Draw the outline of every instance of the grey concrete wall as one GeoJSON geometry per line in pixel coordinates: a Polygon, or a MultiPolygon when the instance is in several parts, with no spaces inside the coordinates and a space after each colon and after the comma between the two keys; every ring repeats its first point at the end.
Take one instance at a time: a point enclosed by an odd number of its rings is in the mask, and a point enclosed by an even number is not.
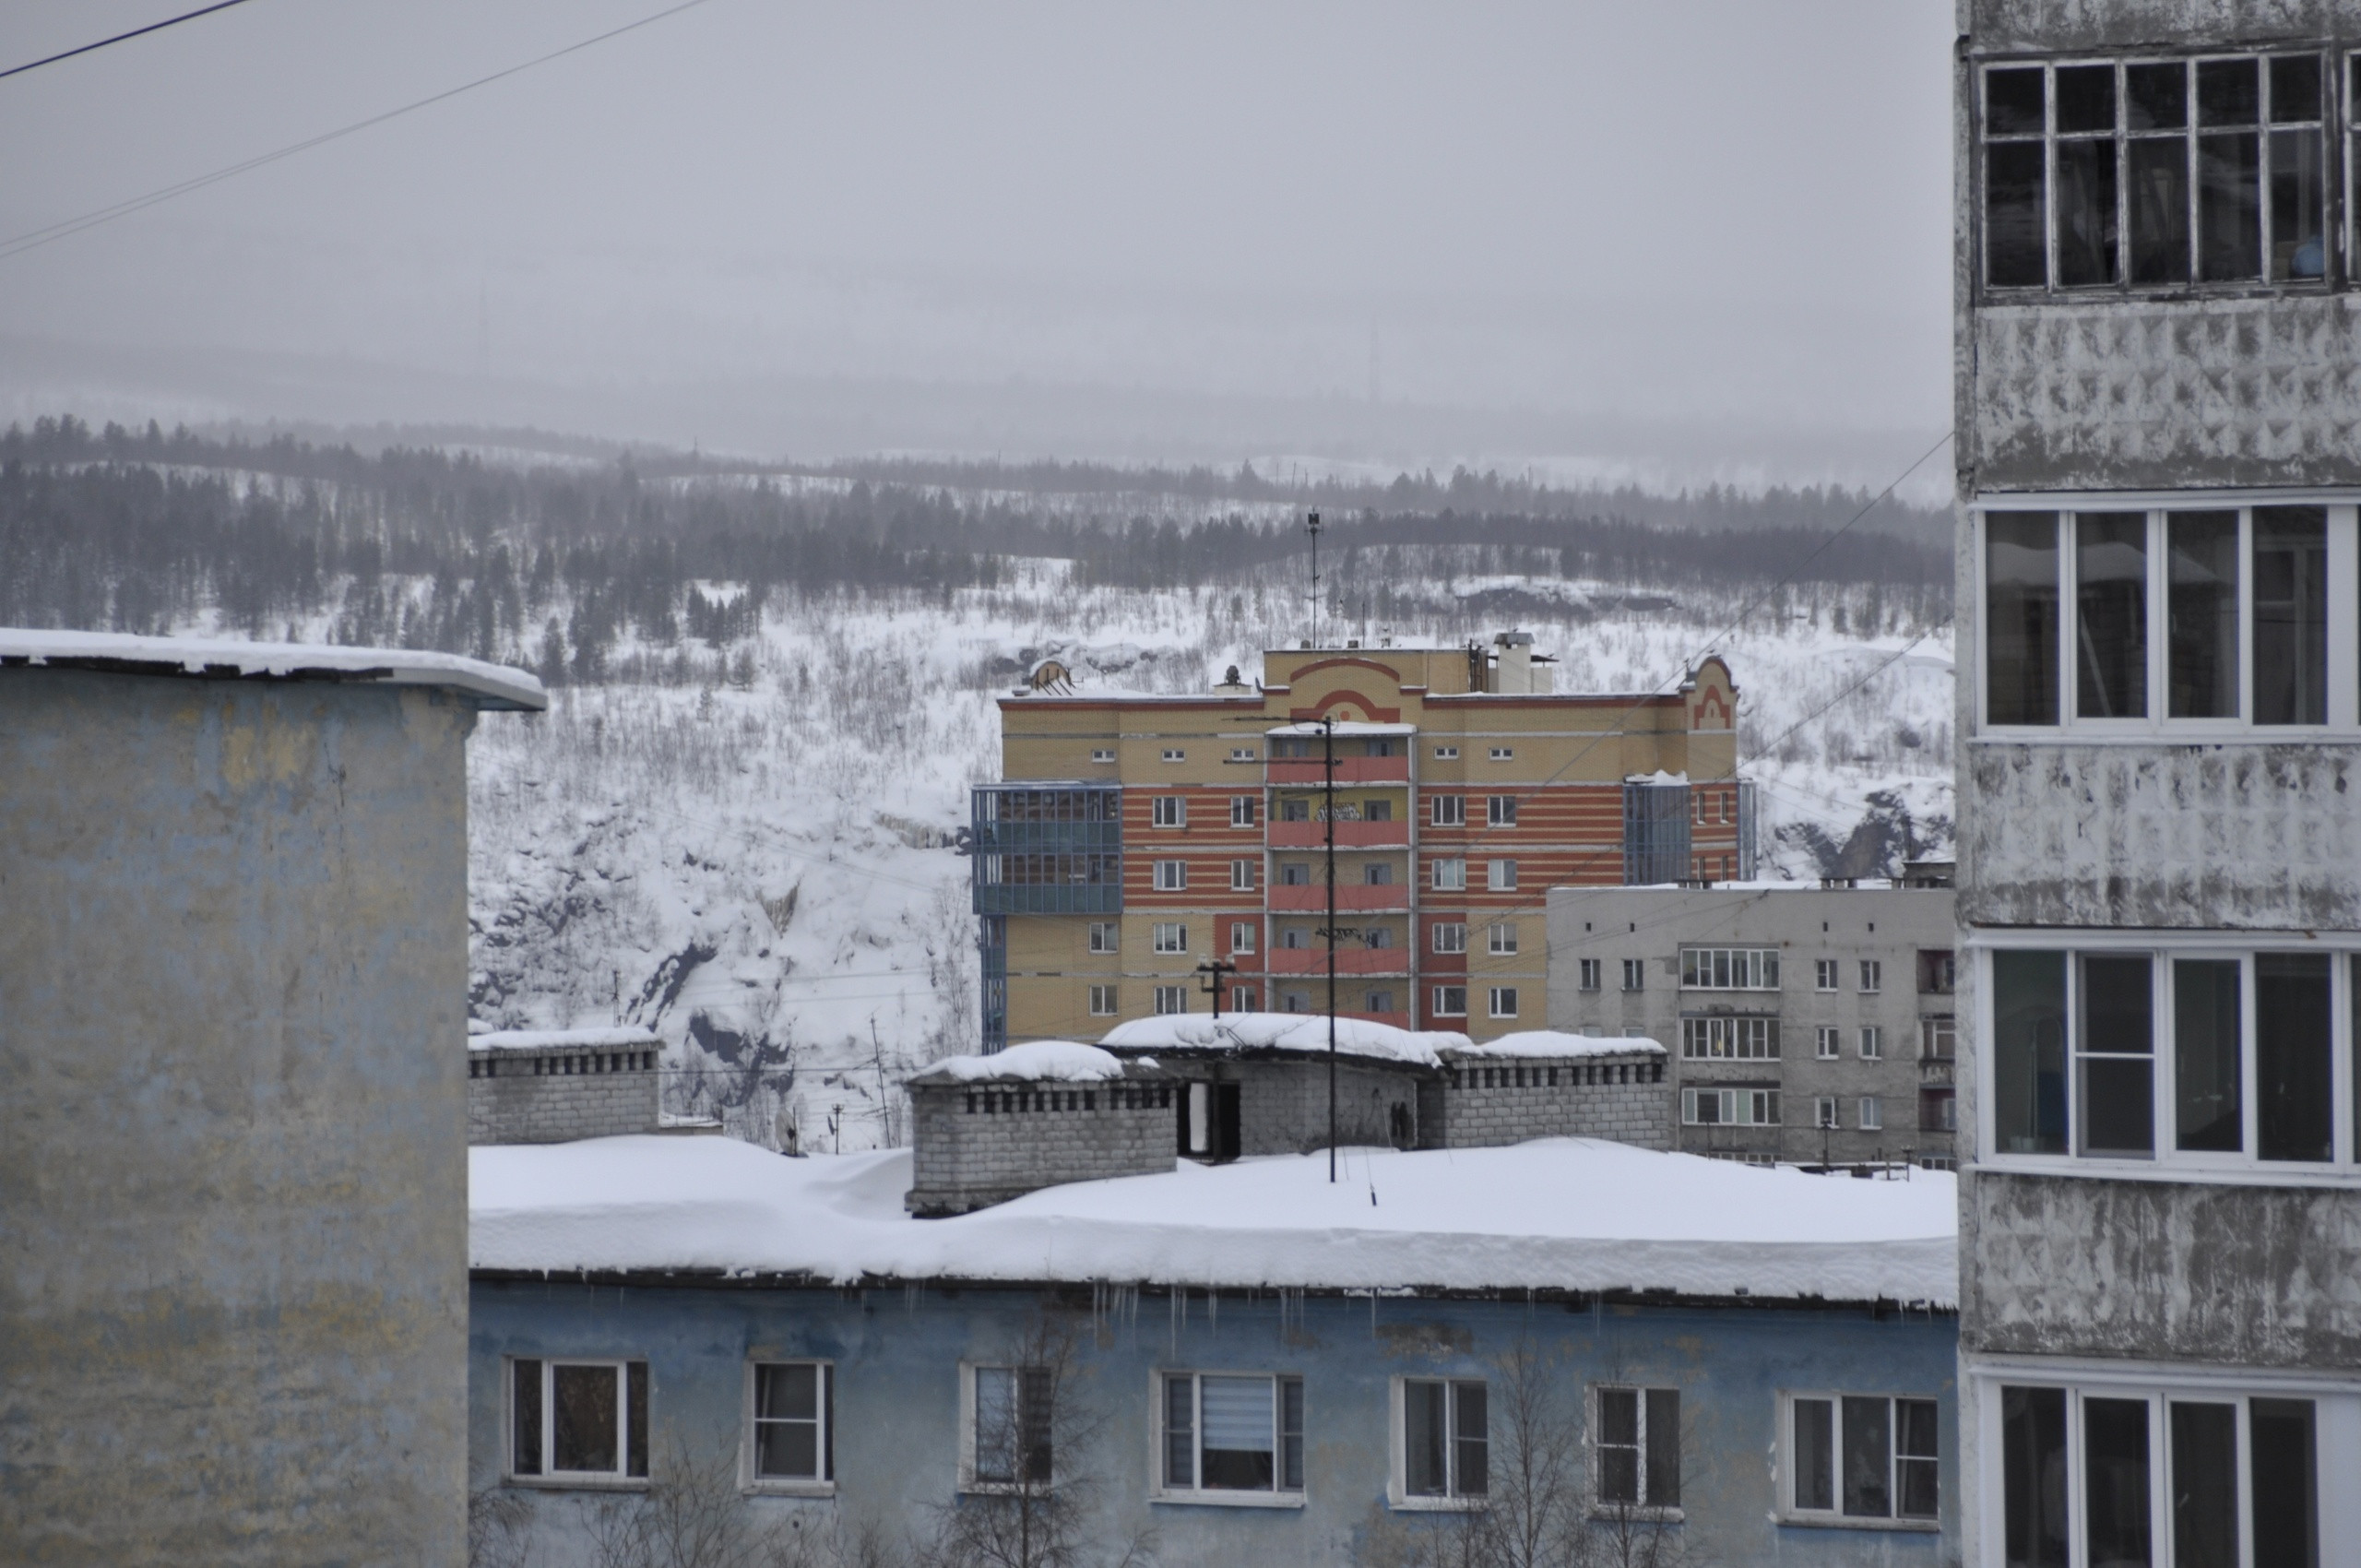
{"type": "Polygon", "coordinates": [[[2361,927],[2361,748],[2349,744],[2222,744],[2143,747],[1976,743],[1964,748],[1961,798],[1962,921],[1970,924],[2306,930],[2361,927]]]}
{"type": "Polygon", "coordinates": [[[1953,1135],[1919,1127],[1919,1090],[1952,1086],[1953,1063],[1921,1060],[1922,1021],[1958,1015],[1955,995],[1917,991],[1917,953],[1952,949],[1956,937],[1952,894],[1947,889],[1793,887],[1745,889],[1565,888],[1548,895],[1549,1028],[1592,1035],[1620,1036],[1634,1029],[1666,1047],[1675,1146],[1692,1152],[1738,1152],[1793,1160],[1864,1160],[1909,1149],[1923,1157],[1951,1158],[1953,1135]],[[1783,1050],[1778,1061],[1681,1059],[1681,1016],[1717,1009],[1777,1016],[1783,1050]],[[1678,954],[1686,945],[1778,946],[1783,954],[1777,992],[1682,991],[1678,954]],[[1776,1128],[1679,1126],[1679,1086],[1778,1085],[1785,1123],[1776,1128]],[[1839,1099],[1843,1124],[1824,1139],[1813,1123],[1813,1100],[1823,1095],[1839,1099]],[[1859,1057],[1858,1030],[1865,1025],[1882,1030],[1885,1055],[1875,1061],[1859,1057]],[[1816,1031],[1823,1025],[1840,1029],[1841,1051],[1833,1061],[1816,1057],[1816,1031]],[[1882,989],[1867,995],[1858,990],[1858,963],[1865,958],[1882,964],[1882,989]],[[1858,1127],[1858,1099],[1877,1096],[1884,1108],[1883,1129],[1858,1127]],[[1634,992],[1621,989],[1621,965],[1628,956],[1644,963],[1644,986],[1634,992]],[[1816,960],[1838,962],[1838,990],[1824,993],[1816,988],[1816,960]],[[1580,983],[1582,958],[1599,960],[1602,987],[1586,992],[1580,983]]]}
{"type": "Polygon", "coordinates": [[[1452,1075],[1443,1097],[1444,1147],[1497,1146],[1552,1136],[1592,1136],[1658,1150],[1671,1147],[1675,1091],[1663,1056],[1650,1051],[1609,1058],[1515,1059],[1448,1058],[1452,1075]]]}
{"type": "Polygon", "coordinates": [[[1177,1155],[1176,1112],[1169,1086],[1152,1082],[1082,1085],[1033,1083],[1028,1081],[909,1086],[913,1120],[913,1183],[905,1206],[921,1217],[962,1213],[1054,1184],[1172,1170],[1177,1155]]]}
{"type": "Polygon", "coordinates": [[[1970,1352],[2114,1356],[2269,1367],[2356,1369],[2361,1358],[2361,1192],[2021,1176],[1986,1170],[1963,1187],[1974,1265],[1963,1267],[1963,1348],[1970,1352]]]}
{"type": "Polygon", "coordinates": [[[468,1137],[469,1144],[523,1144],[561,1142],[648,1132],[659,1124],[659,1057],[655,1051],[544,1047],[469,1051],[468,1086],[468,1137]]]}
{"type": "Polygon", "coordinates": [[[0,668],[0,1554],[18,1563],[460,1563],[465,1558],[467,1352],[464,1026],[467,974],[465,742],[474,709],[431,689],[192,680],[0,668]]]}
{"type": "MultiPolygon", "coordinates": [[[[1325,1057],[1299,1060],[1251,1060],[1221,1063],[1217,1076],[1240,1083],[1240,1153],[1247,1155],[1307,1153],[1329,1146],[1329,1080],[1325,1057]]],[[[1385,1146],[1392,1145],[1394,1111],[1398,1105],[1409,1120],[1414,1145],[1418,1136],[1418,1084],[1426,1072],[1340,1055],[1336,1075],[1336,1136],[1340,1146],[1385,1146]]],[[[1178,1074],[1194,1069],[1172,1061],[1168,1051],[1166,1064],[1178,1074]]]]}
{"type": "Polygon", "coordinates": [[[2361,31],[2361,23],[2348,0],[2078,0],[2068,6],[2053,0],[1960,0],[1957,9],[1960,30],[1978,52],[2074,51],[2149,47],[2186,48],[2279,40],[2318,41],[2361,31]]]}

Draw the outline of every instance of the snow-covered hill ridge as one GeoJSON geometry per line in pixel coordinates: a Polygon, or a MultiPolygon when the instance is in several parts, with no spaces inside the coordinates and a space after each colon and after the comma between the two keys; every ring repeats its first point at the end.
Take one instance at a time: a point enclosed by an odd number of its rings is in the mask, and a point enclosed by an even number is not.
{"type": "MultiPolygon", "coordinates": [[[[1013,589],[967,590],[941,600],[848,599],[765,612],[759,636],[712,662],[717,684],[560,686],[548,714],[528,723],[486,722],[473,750],[474,1011],[502,1028],[630,1021],[656,1028],[668,1041],[668,1104],[718,1111],[740,1136],[848,1150],[899,1142],[898,1080],[925,1062],[975,1048],[978,980],[965,861],[951,849],[971,783],[999,776],[996,700],[1026,659],[1055,652],[1086,683],[1163,690],[1204,689],[1232,663],[1252,673],[1289,594],[1223,588],[1163,593],[1075,588],[1055,571],[1032,568],[1013,589]]],[[[1901,851],[1940,852],[1949,845],[1952,696],[1949,629],[1874,621],[1864,595],[1805,597],[1714,640],[1738,606],[1672,597],[1664,610],[1624,610],[1633,586],[1531,581],[1531,599],[1565,608],[1522,624],[1560,658],[1560,690],[1648,691],[1676,678],[1710,643],[1727,657],[1741,686],[1741,747],[1763,793],[1766,874],[1811,879],[1841,868],[1870,874],[1901,851]]],[[[1395,625],[1396,640],[1463,639],[1464,625],[1395,625]]],[[[1451,597],[1430,582],[1401,584],[1402,593],[1451,597]]]]}

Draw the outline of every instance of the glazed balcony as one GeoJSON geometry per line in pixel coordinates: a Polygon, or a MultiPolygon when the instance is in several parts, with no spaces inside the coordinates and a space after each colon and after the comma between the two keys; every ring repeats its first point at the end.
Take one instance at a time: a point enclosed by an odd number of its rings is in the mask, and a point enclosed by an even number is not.
{"type": "MultiPolygon", "coordinates": [[[[1411,953],[1405,947],[1372,948],[1340,944],[1336,951],[1336,974],[1357,978],[1381,976],[1407,978],[1411,953]]],[[[1275,977],[1326,976],[1328,954],[1324,942],[1303,948],[1273,948],[1267,956],[1267,973],[1275,977]]]]}
{"type": "MultiPolygon", "coordinates": [[[[1335,759],[1334,777],[1337,785],[1408,784],[1410,777],[1410,757],[1406,754],[1386,757],[1340,756],[1335,759]]],[[[1267,764],[1267,782],[1275,786],[1320,786],[1327,775],[1323,761],[1316,756],[1309,758],[1274,758],[1267,764]]]]}
{"type": "MultiPolygon", "coordinates": [[[[1335,889],[1335,907],[1340,913],[1403,912],[1409,909],[1412,888],[1406,884],[1374,885],[1339,883],[1335,889]]],[[[1268,908],[1275,912],[1325,912],[1328,896],[1324,885],[1316,882],[1310,885],[1272,885],[1268,889],[1268,908]]]]}
{"type": "MultiPolygon", "coordinates": [[[[1336,848],[1358,849],[1407,849],[1410,842],[1410,825],[1406,822],[1339,821],[1334,823],[1336,848]]],[[[1275,849],[1324,849],[1329,824],[1317,821],[1274,821],[1268,824],[1268,845],[1275,849]]]]}

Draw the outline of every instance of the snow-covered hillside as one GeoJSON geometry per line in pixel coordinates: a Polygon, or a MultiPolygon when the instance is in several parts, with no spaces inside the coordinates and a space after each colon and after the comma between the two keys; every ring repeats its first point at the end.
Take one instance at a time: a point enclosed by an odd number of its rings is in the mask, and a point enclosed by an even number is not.
{"type": "MultiPolygon", "coordinates": [[[[1292,632],[1297,596],[1287,585],[1229,586],[1154,594],[1074,588],[1061,561],[1023,562],[1013,588],[896,600],[867,597],[771,607],[751,645],[686,654],[709,682],[560,687],[545,717],[488,719],[472,746],[475,1015],[503,1028],[639,1021],[667,1039],[670,1104],[719,1112],[740,1136],[850,1150],[899,1142],[896,1083],[913,1065],[976,1044],[977,963],[964,861],[951,848],[971,781],[998,776],[996,698],[1031,659],[1055,652],[1089,681],[1173,691],[1208,686],[1232,662],[1252,674],[1266,638],[1292,632]]],[[[1746,600],[1524,578],[1423,576],[1396,583],[1397,600],[1436,606],[1431,621],[1367,627],[1407,642],[1521,624],[1560,658],[1560,690],[1659,689],[1710,647],[1727,657],[1742,687],[1741,745],[1763,790],[1767,874],[1817,878],[1850,849],[1863,873],[1908,849],[1940,852],[1949,843],[1952,715],[1949,632],[1880,607],[1872,589],[1777,594],[1730,630],[1746,600]]]]}

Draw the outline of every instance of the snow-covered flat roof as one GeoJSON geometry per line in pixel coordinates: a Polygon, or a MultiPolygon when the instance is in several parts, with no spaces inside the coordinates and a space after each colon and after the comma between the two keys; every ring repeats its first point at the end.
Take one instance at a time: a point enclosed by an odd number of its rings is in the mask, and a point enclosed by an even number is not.
{"type": "Polygon", "coordinates": [[[1642,1037],[1598,1037],[1548,1030],[1516,1031],[1469,1046],[1451,1048],[1449,1054],[1455,1058],[1507,1057],[1561,1059],[1574,1057],[1667,1053],[1662,1043],[1642,1037]]]}
{"type": "Polygon", "coordinates": [[[545,1146],[487,1146],[470,1149],[470,1264],[475,1269],[552,1273],[697,1271],[843,1284],[940,1279],[1392,1290],[1667,1291],[1689,1297],[1894,1301],[1956,1310],[1955,1182],[1950,1175],[1916,1171],[1908,1182],[1813,1176],[1574,1138],[1457,1151],[1345,1150],[1335,1186],[1324,1156],[1282,1156],[1047,1189],[949,1219],[913,1219],[901,1207],[913,1173],[908,1151],[788,1158],[734,1140],[631,1136],[545,1146]]]}
{"type": "Polygon", "coordinates": [[[554,1030],[514,1030],[469,1034],[466,1044],[470,1051],[526,1050],[568,1048],[587,1050],[661,1048],[661,1039],[652,1030],[635,1026],[554,1030]]]}
{"type": "Polygon", "coordinates": [[[326,680],[438,686],[468,694],[482,707],[540,711],[548,706],[541,681],[526,671],[442,652],[17,628],[0,628],[0,663],[253,679],[326,680]]]}
{"type": "MultiPolygon", "coordinates": [[[[1338,720],[1333,725],[1333,733],[1339,738],[1375,736],[1405,736],[1418,733],[1418,726],[1405,723],[1384,723],[1338,720]]],[[[1264,734],[1274,737],[1318,737],[1329,732],[1330,726],[1315,722],[1293,722],[1268,728],[1264,734]]]]}
{"type": "Polygon", "coordinates": [[[1123,1063],[1115,1057],[1096,1046],[1063,1040],[1044,1040],[1017,1044],[993,1054],[957,1055],[935,1061],[911,1078],[913,1082],[1008,1081],[1097,1082],[1123,1077],[1123,1063]]]}
{"type": "MultiPolygon", "coordinates": [[[[1249,1012],[1221,1016],[1180,1014],[1151,1016],[1121,1024],[1099,1042],[1112,1051],[1159,1050],[1181,1053],[1216,1051],[1275,1051],[1324,1054],[1328,1048],[1328,1019],[1325,1014],[1249,1012]]],[[[1339,1017],[1335,1024],[1338,1052],[1438,1067],[1442,1051],[1466,1048],[1471,1042],[1466,1035],[1451,1031],[1413,1031],[1365,1019],[1339,1017]]]]}

